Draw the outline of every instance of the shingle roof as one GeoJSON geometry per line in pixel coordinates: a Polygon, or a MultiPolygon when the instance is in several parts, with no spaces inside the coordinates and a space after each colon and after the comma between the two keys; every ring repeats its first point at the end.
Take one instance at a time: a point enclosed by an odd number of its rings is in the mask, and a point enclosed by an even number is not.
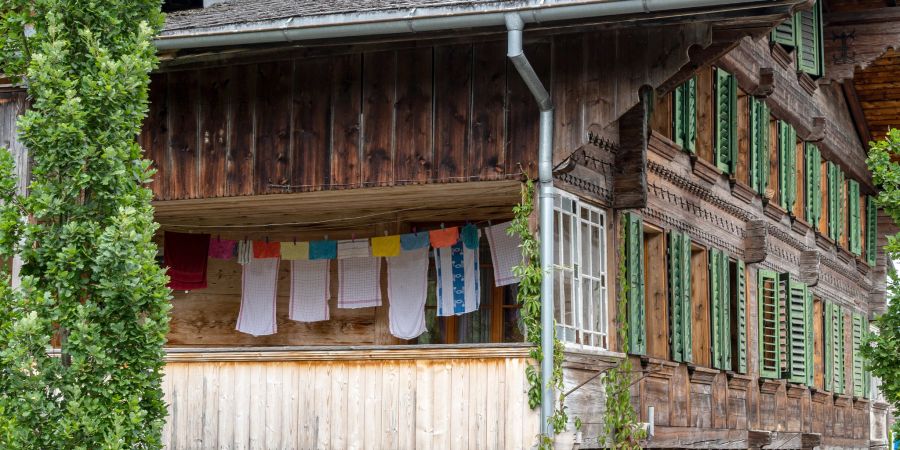
{"type": "Polygon", "coordinates": [[[388,12],[440,6],[458,6],[463,7],[487,4],[511,6],[528,2],[520,0],[230,0],[202,9],[185,10],[168,14],[163,35],[176,34],[189,30],[199,30],[224,26],[249,24],[296,17],[307,17],[360,12],[388,12]]]}

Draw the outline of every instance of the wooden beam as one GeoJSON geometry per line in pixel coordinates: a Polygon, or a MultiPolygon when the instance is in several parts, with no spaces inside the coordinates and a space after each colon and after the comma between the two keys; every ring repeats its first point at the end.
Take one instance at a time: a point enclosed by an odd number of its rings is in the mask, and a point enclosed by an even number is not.
{"type": "Polygon", "coordinates": [[[842,89],[851,114],[851,116],[859,138],[864,147],[873,139],[872,134],[869,128],[868,123],[861,105],[855,85],[853,80],[847,80],[841,84],[842,89]]]}
{"type": "Polygon", "coordinates": [[[654,435],[644,443],[643,448],[676,448],[699,449],[747,449],[762,448],[770,442],[770,433],[766,431],[683,427],[656,426],[654,435]]]}
{"type": "Polygon", "coordinates": [[[650,110],[652,102],[653,90],[649,86],[640,87],[639,97],[640,101],[620,118],[619,123],[620,147],[615,156],[615,169],[613,181],[613,206],[618,209],[631,208],[643,208],[647,203],[647,152],[649,137],[650,110]]]}
{"type": "Polygon", "coordinates": [[[174,362],[216,362],[303,361],[396,360],[451,359],[518,358],[529,358],[532,344],[472,344],[450,345],[400,345],[378,346],[318,346],[296,347],[257,347],[235,348],[174,348],[166,349],[165,361],[169,363],[174,362]]]}

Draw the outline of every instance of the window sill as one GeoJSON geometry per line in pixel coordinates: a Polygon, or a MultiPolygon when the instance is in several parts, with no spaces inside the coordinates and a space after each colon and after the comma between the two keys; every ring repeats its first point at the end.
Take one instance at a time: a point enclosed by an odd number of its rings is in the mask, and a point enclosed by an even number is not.
{"type": "Polygon", "coordinates": [[[811,394],[811,401],[818,403],[826,403],[833,398],[832,397],[831,393],[826,391],[815,388],[810,388],[811,394]]]}
{"type": "Polygon", "coordinates": [[[744,391],[748,390],[748,388],[753,378],[749,375],[745,375],[732,372],[728,372],[728,388],[732,390],[737,390],[744,391]]]}
{"type": "Polygon", "coordinates": [[[359,360],[462,359],[505,358],[528,358],[533,345],[525,343],[516,343],[506,344],[453,344],[358,346],[312,346],[266,347],[194,348],[167,348],[165,359],[166,363],[181,362],[240,362],[281,361],[336,361],[359,360]]]}
{"type": "Polygon", "coordinates": [[[699,178],[712,184],[715,184],[722,177],[723,173],[720,169],[713,164],[701,158],[691,155],[691,158],[693,162],[692,166],[693,173],[699,178]]]}
{"type": "Polygon", "coordinates": [[[835,245],[834,241],[828,236],[816,231],[816,242],[817,246],[823,250],[829,251],[834,249],[835,245]]]}
{"type": "Polygon", "coordinates": [[[715,377],[720,371],[717,369],[710,368],[688,364],[688,370],[690,381],[691,383],[702,384],[712,384],[715,377]]]}
{"type": "Polygon", "coordinates": [[[791,225],[792,230],[802,236],[806,236],[811,229],[810,225],[804,220],[796,217],[794,218],[791,225]]]}
{"type": "Polygon", "coordinates": [[[809,95],[813,95],[817,89],[818,85],[816,81],[808,74],[802,71],[798,73],[798,80],[800,85],[809,95]]]}
{"type": "Polygon", "coordinates": [[[657,131],[651,131],[649,142],[648,146],[649,150],[667,160],[670,161],[674,160],[677,154],[684,152],[683,149],[670,139],[657,131]]]}
{"type": "Polygon", "coordinates": [[[781,387],[785,385],[785,381],[781,379],[771,379],[759,378],[759,385],[760,393],[775,394],[781,387]]]}
{"type": "Polygon", "coordinates": [[[801,398],[809,390],[807,386],[803,384],[792,383],[788,383],[786,387],[786,396],[789,398],[801,398]]]}
{"type": "Polygon", "coordinates": [[[771,47],[771,54],[773,58],[782,68],[786,69],[790,67],[793,62],[793,58],[792,53],[788,51],[785,47],[780,44],[772,42],[771,47]]]}
{"type": "Polygon", "coordinates": [[[771,201],[767,202],[764,208],[764,214],[775,221],[780,223],[785,215],[787,214],[787,211],[783,209],[780,205],[776,204],[776,202],[769,200],[771,201]]]}
{"type": "Polygon", "coordinates": [[[748,204],[752,203],[753,199],[756,198],[757,193],[747,185],[739,181],[734,181],[732,184],[732,195],[748,204]]]}

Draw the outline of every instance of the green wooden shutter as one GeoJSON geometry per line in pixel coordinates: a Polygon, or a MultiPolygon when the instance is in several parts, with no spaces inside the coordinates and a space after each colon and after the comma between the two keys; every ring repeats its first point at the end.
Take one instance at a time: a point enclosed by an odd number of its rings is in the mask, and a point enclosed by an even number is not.
{"type": "Polygon", "coordinates": [[[829,208],[829,237],[837,242],[843,237],[844,214],[844,201],[843,197],[844,191],[844,175],[839,166],[829,161],[828,166],[828,186],[829,208]]]}
{"type": "Polygon", "coordinates": [[[773,30],[771,38],[773,42],[781,44],[788,47],[794,47],[796,44],[795,32],[796,26],[796,16],[793,16],[780,24],[773,30]]]}
{"type": "Polygon", "coordinates": [[[785,301],[787,317],[786,316],[787,350],[785,355],[788,373],[786,374],[789,381],[796,383],[807,383],[806,361],[807,357],[807,332],[806,327],[807,319],[807,286],[788,274],[782,274],[783,291],[786,296],[785,301]]]}
{"type": "Polygon", "coordinates": [[[780,378],[781,374],[780,369],[781,365],[780,352],[780,312],[778,296],[778,284],[776,272],[761,269],[758,273],[758,328],[759,336],[758,343],[759,369],[761,377],[770,378],[780,378]]]}
{"type": "Polygon", "coordinates": [[[734,174],[737,162],[737,86],[734,76],[724,70],[717,68],[715,72],[715,105],[716,109],[715,148],[717,167],[725,173],[734,174]]]}
{"type": "Polygon", "coordinates": [[[689,235],[674,230],[669,232],[668,260],[670,313],[670,345],[672,360],[680,362],[692,362],[692,339],[691,326],[692,322],[691,303],[691,285],[690,262],[691,240],[689,235]]]}
{"type": "Polygon", "coordinates": [[[796,133],[793,127],[785,121],[778,121],[779,163],[779,183],[781,206],[789,212],[793,210],[794,204],[796,197],[796,133]]]}
{"type": "Polygon", "coordinates": [[[806,218],[813,227],[817,225],[821,216],[822,198],[820,185],[821,181],[821,157],[820,152],[817,146],[810,143],[805,143],[805,169],[806,214],[806,218]]]}
{"type": "Polygon", "coordinates": [[[877,207],[875,204],[874,199],[870,196],[866,196],[866,227],[865,231],[866,235],[866,261],[871,266],[875,266],[877,257],[877,207]]]}
{"type": "Polygon", "coordinates": [[[797,52],[797,66],[799,70],[813,76],[822,76],[824,60],[822,16],[820,3],[816,2],[811,10],[796,13],[794,27],[797,52]]]}
{"type": "Polygon", "coordinates": [[[806,382],[807,386],[814,386],[814,347],[815,343],[813,306],[814,302],[813,294],[811,290],[807,289],[806,304],[806,314],[805,319],[806,339],[805,354],[806,372],[807,378],[806,382]]]}
{"type": "Polygon", "coordinates": [[[634,354],[646,354],[646,323],[645,319],[643,249],[643,226],[641,217],[628,212],[625,216],[626,236],[626,264],[628,311],[628,352],[634,354]]]}
{"type": "Polygon", "coordinates": [[[865,392],[863,358],[859,351],[863,339],[864,331],[864,318],[861,314],[854,313],[852,316],[852,353],[853,357],[852,361],[853,375],[853,395],[857,397],[865,397],[865,392]]]}
{"type": "Polygon", "coordinates": [[[765,102],[755,98],[751,98],[750,103],[750,178],[751,188],[761,195],[765,195],[765,192],[768,185],[769,165],[769,109],[765,102]]]}
{"type": "Polygon", "coordinates": [[[694,153],[696,150],[696,77],[693,77],[675,88],[673,95],[673,132],[674,142],[687,152],[694,153]]]}
{"type": "Polygon", "coordinates": [[[862,255],[861,243],[860,220],[860,207],[859,202],[860,198],[859,189],[859,183],[852,179],[848,181],[847,205],[848,203],[848,219],[849,223],[848,232],[848,242],[850,250],[854,255],[862,255]]]}
{"type": "Polygon", "coordinates": [[[840,394],[845,393],[845,354],[844,315],[842,310],[839,306],[834,305],[832,313],[832,344],[833,356],[832,360],[833,364],[833,392],[840,394]]]}
{"type": "Polygon", "coordinates": [[[730,289],[729,258],[725,252],[717,249],[710,249],[709,267],[711,318],[711,340],[712,366],[724,370],[731,370],[731,343],[730,320],[730,289]]]}
{"type": "Polygon", "coordinates": [[[736,343],[736,354],[734,355],[736,360],[736,372],[744,374],[748,373],[747,352],[747,322],[746,287],[746,270],[745,263],[741,260],[736,261],[736,273],[735,300],[736,309],[735,313],[736,317],[735,323],[737,336],[736,343]]]}
{"type": "Polygon", "coordinates": [[[834,384],[834,361],[835,357],[834,346],[835,345],[834,338],[833,316],[834,312],[834,305],[828,301],[824,305],[824,321],[823,325],[824,337],[824,363],[825,367],[824,384],[825,391],[832,391],[834,384]]]}

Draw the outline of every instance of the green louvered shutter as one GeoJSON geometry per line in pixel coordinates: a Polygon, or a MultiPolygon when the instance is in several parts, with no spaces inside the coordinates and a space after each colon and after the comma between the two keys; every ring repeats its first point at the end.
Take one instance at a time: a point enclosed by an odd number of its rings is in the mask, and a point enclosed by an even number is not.
{"type": "Polygon", "coordinates": [[[670,344],[672,359],[679,362],[692,362],[691,303],[691,286],[690,263],[691,239],[687,234],[673,230],[669,232],[668,259],[670,314],[670,344]]]}
{"type": "Polygon", "coordinates": [[[831,162],[828,162],[828,178],[829,216],[828,224],[829,226],[829,237],[837,242],[843,237],[844,213],[844,175],[839,166],[831,162]]]}
{"type": "Polygon", "coordinates": [[[709,268],[711,316],[711,331],[712,343],[711,347],[713,366],[723,370],[731,370],[731,354],[730,347],[731,343],[730,322],[730,294],[729,259],[726,253],[717,249],[710,249],[709,268]]]}
{"type": "Polygon", "coordinates": [[[807,289],[806,304],[805,326],[806,332],[806,342],[805,353],[806,373],[807,377],[806,384],[808,386],[814,386],[814,348],[815,344],[813,307],[814,301],[812,290],[807,289]]]}
{"type": "Polygon", "coordinates": [[[673,127],[674,141],[678,145],[684,150],[693,154],[696,150],[696,77],[693,77],[675,88],[673,95],[673,127]]]}
{"type": "Polygon", "coordinates": [[[853,395],[857,397],[864,397],[866,393],[865,390],[865,380],[862,354],[861,356],[859,349],[862,343],[864,334],[864,323],[865,319],[861,314],[854,313],[852,316],[852,322],[853,326],[852,333],[852,352],[853,358],[852,362],[853,374],[853,395]]]}
{"type": "Polygon", "coordinates": [[[822,198],[820,190],[821,176],[821,157],[820,152],[817,146],[806,142],[804,151],[806,167],[805,173],[806,211],[806,218],[813,227],[817,225],[821,216],[822,198]]]}
{"type": "Polygon", "coordinates": [[[769,112],[768,107],[764,101],[752,97],[750,101],[750,164],[750,180],[751,188],[759,194],[764,195],[768,185],[769,163],[769,112]]]}
{"type": "Polygon", "coordinates": [[[775,27],[772,33],[771,38],[772,41],[788,47],[794,47],[796,44],[795,32],[796,26],[796,16],[794,16],[775,27]]]}
{"type": "Polygon", "coordinates": [[[871,266],[875,266],[877,257],[877,207],[875,204],[874,199],[870,196],[866,196],[866,227],[865,231],[866,235],[866,261],[871,266]]]}
{"type": "Polygon", "coordinates": [[[785,121],[778,121],[779,163],[779,182],[781,205],[789,212],[793,210],[794,204],[796,197],[796,133],[793,127],[785,121]]]}
{"type": "Polygon", "coordinates": [[[823,75],[824,54],[823,41],[822,13],[820,3],[816,2],[811,10],[805,11],[800,11],[795,15],[794,27],[797,52],[797,66],[799,70],[813,76],[819,76],[823,75]]]}
{"type": "Polygon", "coordinates": [[[834,381],[834,364],[835,357],[834,344],[834,330],[833,323],[834,305],[827,301],[824,305],[824,324],[823,328],[824,334],[824,363],[825,367],[824,382],[826,391],[833,391],[834,381]]]}
{"type": "Polygon", "coordinates": [[[626,234],[626,264],[628,308],[628,353],[646,355],[646,330],[644,292],[643,239],[643,226],[641,217],[634,214],[625,214],[626,234]]]}
{"type": "Polygon", "coordinates": [[[747,312],[746,289],[746,270],[745,263],[741,260],[737,260],[735,264],[736,278],[737,285],[733,287],[736,307],[734,324],[737,335],[735,352],[734,356],[736,364],[736,372],[743,374],[748,373],[747,352],[747,312]]]}
{"type": "Polygon", "coordinates": [[[840,394],[845,393],[845,342],[844,315],[842,310],[839,306],[834,305],[832,313],[832,344],[833,356],[832,360],[833,364],[833,392],[840,394]]]}
{"type": "Polygon", "coordinates": [[[778,295],[779,287],[776,273],[768,270],[759,270],[757,283],[758,299],[759,367],[760,377],[769,378],[781,378],[780,335],[780,312],[778,295]]]}
{"type": "Polygon", "coordinates": [[[859,203],[860,199],[859,188],[859,183],[852,179],[848,181],[847,205],[848,203],[848,219],[849,223],[848,230],[848,242],[850,250],[854,255],[862,255],[861,243],[860,220],[860,207],[859,203]]]}
{"type": "Polygon", "coordinates": [[[716,164],[719,169],[726,173],[734,174],[737,162],[737,86],[734,76],[724,70],[717,68],[715,72],[715,106],[716,110],[715,141],[716,164]]]}
{"type": "Polygon", "coordinates": [[[806,328],[807,318],[807,286],[788,274],[782,274],[783,291],[786,295],[785,302],[787,313],[786,321],[787,343],[786,364],[788,372],[787,377],[792,383],[807,383],[806,365],[807,355],[807,332],[806,328]]]}

